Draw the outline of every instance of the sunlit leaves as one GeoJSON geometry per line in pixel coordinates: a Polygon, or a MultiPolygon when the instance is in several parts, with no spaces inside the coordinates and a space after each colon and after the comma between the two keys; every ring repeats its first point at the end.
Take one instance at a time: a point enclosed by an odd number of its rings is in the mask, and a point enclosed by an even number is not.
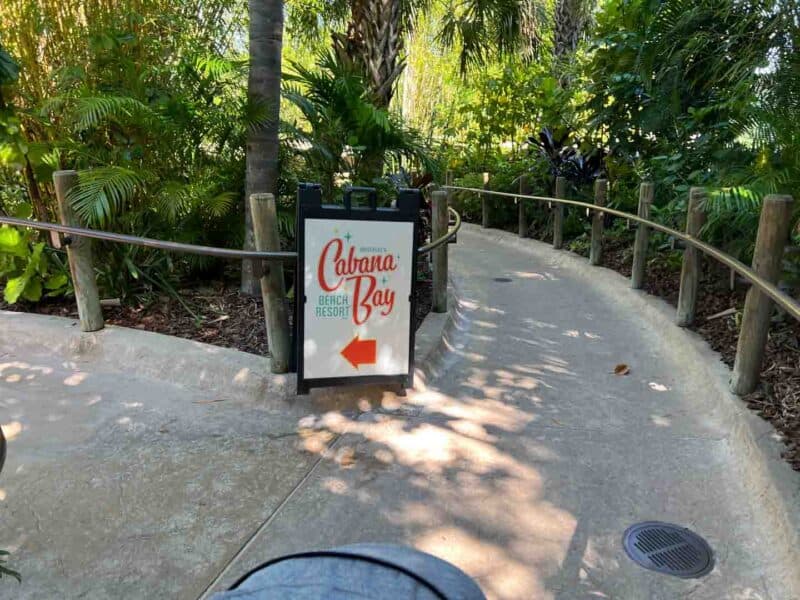
{"type": "Polygon", "coordinates": [[[32,302],[39,301],[45,292],[51,296],[63,293],[68,284],[68,278],[64,272],[52,272],[50,263],[44,253],[45,245],[42,241],[31,245],[28,239],[22,232],[3,226],[0,230],[0,277],[7,278],[3,293],[4,300],[11,305],[21,300],[32,302]]]}

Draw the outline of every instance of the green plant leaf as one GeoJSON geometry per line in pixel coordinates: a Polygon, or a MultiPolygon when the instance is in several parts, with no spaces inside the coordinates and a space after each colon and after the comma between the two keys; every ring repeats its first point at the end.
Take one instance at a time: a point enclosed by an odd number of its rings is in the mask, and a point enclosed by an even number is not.
{"type": "Polygon", "coordinates": [[[46,274],[48,265],[46,256],[43,255],[45,245],[43,241],[34,245],[32,253],[30,257],[28,265],[26,267],[26,271],[29,271],[31,276],[35,273],[42,275],[46,274]]]}
{"type": "Polygon", "coordinates": [[[63,273],[46,278],[44,285],[44,288],[51,291],[56,290],[60,290],[68,285],[69,279],[67,275],[63,273]]]}
{"type": "Polygon", "coordinates": [[[97,97],[80,97],[75,99],[72,116],[76,133],[101,126],[105,122],[111,120],[123,121],[138,120],[145,122],[158,122],[160,118],[149,106],[132,97],[120,96],[101,96],[97,97]]]}
{"type": "Polygon", "coordinates": [[[19,74],[19,67],[7,51],[0,44],[0,85],[16,82],[19,74]]]}
{"type": "Polygon", "coordinates": [[[32,205],[27,202],[21,202],[15,206],[11,213],[13,217],[25,219],[30,219],[32,216],[32,205]]]}
{"type": "Polygon", "coordinates": [[[23,258],[26,258],[29,254],[28,247],[21,232],[11,227],[4,226],[0,228],[0,252],[9,254],[23,258]]]}
{"type": "Polygon", "coordinates": [[[133,170],[117,166],[107,166],[81,171],[78,175],[78,185],[71,189],[68,198],[81,218],[91,224],[104,225],[118,214],[124,211],[126,207],[133,199],[136,193],[143,186],[143,179],[141,175],[133,170]]]}
{"type": "Polygon", "coordinates": [[[23,300],[24,299],[31,302],[38,302],[42,296],[42,283],[40,278],[30,278],[27,283],[22,293],[23,300]]]}
{"type": "Polygon", "coordinates": [[[24,274],[17,277],[11,278],[7,282],[4,291],[4,298],[7,303],[14,304],[19,300],[25,290],[29,279],[29,275],[24,274]]]}

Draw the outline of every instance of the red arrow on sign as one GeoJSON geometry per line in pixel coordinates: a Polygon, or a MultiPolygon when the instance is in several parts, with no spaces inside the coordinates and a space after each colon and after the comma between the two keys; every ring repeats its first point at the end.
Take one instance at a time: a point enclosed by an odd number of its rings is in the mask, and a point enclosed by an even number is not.
{"type": "Polygon", "coordinates": [[[375,364],[377,355],[377,340],[360,340],[357,334],[354,339],[341,351],[341,355],[355,368],[358,369],[360,365],[367,364],[375,364]]]}

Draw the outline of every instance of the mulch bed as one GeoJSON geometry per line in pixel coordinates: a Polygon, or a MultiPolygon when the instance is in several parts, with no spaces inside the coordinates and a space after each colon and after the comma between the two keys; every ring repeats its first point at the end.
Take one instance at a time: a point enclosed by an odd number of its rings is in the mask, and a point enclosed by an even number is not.
{"type": "MultiPolygon", "coordinates": [[[[782,455],[796,470],[800,471],[800,323],[790,317],[778,318],[773,322],[766,350],[760,385],[756,391],[742,398],[748,407],[773,424],[782,435],[786,448],[782,455]]],[[[747,289],[745,284],[737,282],[734,291],[730,289],[729,272],[713,261],[706,259],[698,299],[696,320],[691,329],[703,336],[712,348],[719,353],[726,364],[732,368],[735,358],[739,329],[738,324],[744,304],[747,289]],[[737,309],[735,314],[709,319],[731,308],[737,309]]],[[[680,275],[679,267],[664,260],[665,253],[649,260],[644,290],[677,306],[680,275]]],[[[630,235],[617,239],[607,239],[604,247],[603,264],[630,278],[632,267],[633,231],[630,235]]]]}
{"type": "MultiPolygon", "coordinates": [[[[145,304],[136,303],[103,308],[106,324],[145,330],[202,342],[262,355],[268,352],[262,300],[242,295],[235,286],[221,282],[214,282],[201,287],[179,290],[180,299],[165,295],[145,304]]],[[[36,304],[21,304],[10,306],[0,303],[0,308],[7,310],[29,312],[74,318],[78,316],[74,298],[61,298],[50,300],[44,300],[36,304]]]]}
{"type": "MultiPolygon", "coordinates": [[[[242,295],[234,282],[208,282],[201,287],[181,289],[178,297],[161,295],[154,301],[144,304],[137,303],[103,308],[106,324],[139,329],[183,338],[260,355],[268,355],[268,347],[262,299],[242,295]]],[[[0,301],[0,309],[77,318],[77,308],[73,298],[44,299],[36,304],[19,304],[10,306],[0,301]]],[[[432,289],[430,281],[424,280],[419,282],[416,290],[417,300],[415,327],[419,327],[432,306],[432,289]]],[[[293,305],[290,309],[290,320],[293,312],[293,305]]]]}

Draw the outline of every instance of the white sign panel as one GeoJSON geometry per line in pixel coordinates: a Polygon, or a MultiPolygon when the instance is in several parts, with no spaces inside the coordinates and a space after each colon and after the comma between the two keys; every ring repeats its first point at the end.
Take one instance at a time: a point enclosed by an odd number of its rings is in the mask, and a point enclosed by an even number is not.
{"type": "Polygon", "coordinates": [[[413,223],[407,222],[366,221],[306,218],[305,223],[305,292],[303,353],[305,379],[383,375],[407,375],[409,371],[409,351],[411,319],[409,298],[411,293],[414,254],[413,223]]]}

